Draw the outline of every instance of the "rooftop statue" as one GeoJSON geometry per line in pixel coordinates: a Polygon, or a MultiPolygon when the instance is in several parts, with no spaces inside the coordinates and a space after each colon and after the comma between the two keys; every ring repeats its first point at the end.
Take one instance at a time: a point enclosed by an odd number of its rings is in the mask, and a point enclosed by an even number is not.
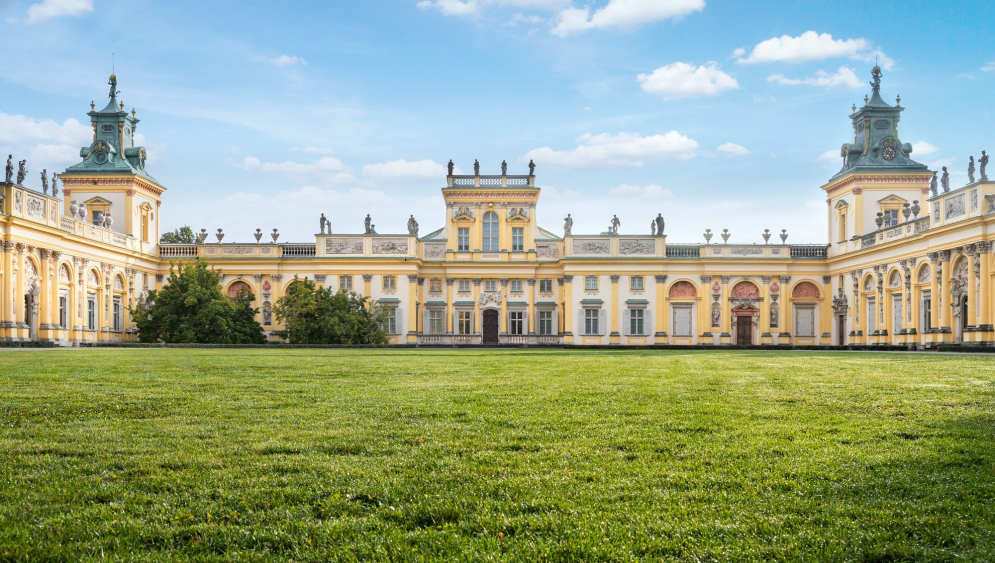
{"type": "Polygon", "coordinates": [[[569,212],[567,216],[564,220],[565,221],[564,226],[564,236],[571,236],[572,232],[573,220],[569,212]]]}
{"type": "Polygon", "coordinates": [[[969,157],[969,163],[967,172],[968,174],[968,184],[972,184],[975,183],[975,164],[973,155],[969,157]]]}
{"type": "Polygon", "coordinates": [[[506,160],[503,160],[501,164],[501,172],[502,176],[506,176],[507,174],[507,164],[506,160]]]}
{"type": "Polygon", "coordinates": [[[651,220],[651,234],[652,236],[656,236],[656,224],[655,220],[651,220]]]}
{"type": "Polygon", "coordinates": [[[660,215],[659,212],[657,218],[655,219],[656,227],[656,234],[661,237],[664,233],[665,223],[661,213],[660,215]]]}
{"type": "Polygon", "coordinates": [[[23,185],[23,182],[26,177],[27,173],[26,164],[26,159],[19,161],[18,167],[17,180],[17,185],[23,185]]]}
{"type": "MultiPolygon", "coordinates": [[[[320,234],[325,234],[326,229],[329,225],[330,222],[326,219],[325,215],[322,213],[319,220],[320,234]]],[[[330,234],[332,233],[327,233],[330,234]]]]}
{"type": "Polygon", "coordinates": [[[944,193],[950,192],[950,185],[949,174],[945,165],[942,169],[943,173],[941,179],[941,185],[944,193]]]}
{"type": "Polygon", "coordinates": [[[53,197],[59,196],[58,195],[58,186],[57,184],[58,180],[58,176],[57,174],[53,174],[52,183],[52,193],[53,197]]]}
{"type": "Polygon", "coordinates": [[[116,75],[111,73],[108,84],[110,85],[109,98],[115,98],[117,93],[120,93],[116,89],[116,75]]]}
{"type": "Polygon", "coordinates": [[[9,155],[6,163],[5,174],[5,183],[11,183],[13,176],[14,168],[13,166],[12,155],[9,155]]]}
{"type": "Polygon", "coordinates": [[[417,236],[419,228],[419,225],[412,214],[407,222],[407,226],[409,234],[413,236],[417,236]]]}
{"type": "Polygon", "coordinates": [[[536,167],[534,161],[530,159],[530,161],[528,165],[529,169],[529,174],[530,176],[534,176],[534,171],[536,167]]]}
{"type": "Polygon", "coordinates": [[[368,213],[364,221],[365,230],[365,234],[371,234],[372,232],[371,221],[371,217],[368,213]]]}
{"type": "Polygon", "coordinates": [[[930,184],[931,196],[935,198],[938,194],[937,177],[937,172],[934,171],[930,184]]]}
{"type": "Polygon", "coordinates": [[[618,216],[613,214],[613,217],[611,221],[611,233],[616,235],[618,231],[618,227],[620,226],[620,220],[616,217],[618,216]]]}
{"type": "Polygon", "coordinates": [[[48,195],[48,190],[49,188],[47,174],[47,169],[43,169],[40,175],[41,177],[42,186],[44,194],[48,195]]]}
{"type": "Polygon", "coordinates": [[[475,158],[474,165],[474,174],[475,176],[479,176],[480,172],[480,168],[479,161],[475,158]]]}
{"type": "Polygon", "coordinates": [[[454,164],[451,158],[448,164],[448,175],[452,177],[454,170],[454,164]]]}
{"type": "Polygon", "coordinates": [[[986,173],[986,168],[989,161],[989,157],[983,149],[981,158],[979,159],[980,171],[980,181],[984,182],[989,180],[986,173]]]}

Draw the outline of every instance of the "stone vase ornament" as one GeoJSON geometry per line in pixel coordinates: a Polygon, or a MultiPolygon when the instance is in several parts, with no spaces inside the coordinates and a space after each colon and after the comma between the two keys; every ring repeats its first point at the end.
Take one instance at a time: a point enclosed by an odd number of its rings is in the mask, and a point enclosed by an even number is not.
{"type": "Polygon", "coordinates": [[[710,243],[711,237],[712,239],[713,234],[710,229],[706,229],[705,233],[703,233],[703,235],[706,241],[706,244],[710,243]]]}
{"type": "Polygon", "coordinates": [[[87,213],[87,207],[85,203],[79,203],[78,212],[79,221],[80,220],[85,222],[87,213]]]}
{"type": "Polygon", "coordinates": [[[913,214],[913,218],[917,219],[919,214],[921,210],[919,203],[919,200],[914,200],[912,205],[911,208],[911,213],[913,214]]]}
{"type": "Polygon", "coordinates": [[[878,211],[875,221],[876,224],[879,229],[882,228],[884,221],[883,213],[878,211]]]}
{"type": "Polygon", "coordinates": [[[765,244],[768,244],[771,236],[769,229],[765,229],[763,234],[762,235],[763,238],[765,242],[765,244]]]}
{"type": "Polygon", "coordinates": [[[79,209],[79,205],[77,201],[76,200],[72,200],[69,208],[70,216],[75,219],[77,215],[79,209]]]}
{"type": "Polygon", "coordinates": [[[103,226],[105,213],[99,210],[95,210],[93,213],[93,224],[96,226],[103,226]]]}
{"type": "Polygon", "coordinates": [[[254,234],[253,235],[257,243],[259,243],[261,239],[262,235],[262,232],[260,228],[257,228],[254,234]]]}
{"type": "Polygon", "coordinates": [[[279,238],[280,234],[279,235],[278,229],[274,228],[271,234],[272,240],[274,244],[276,243],[279,238]]]}
{"type": "Polygon", "coordinates": [[[201,244],[204,244],[208,235],[207,230],[202,228],[199,234],[198,235],[199,241],[197,241],[201,244]]]}
{"type": "Polygon", "coordinates": [[[105,213],[103,226],[108,229],[110,229],[111,228],[113,223],[113,219],[110,212],[109,211],[105,213]]]}
{"type": "Polygon", "coordinates": [[[908,221],[911,215],[911,211],[910,204],[908,203],[904,203],[902,212],[904,217],[905,221],[908,221]]]}
{"type": "Polygon", "coordinates": [[[723,229],[723,233],[721,235],[722,239],[723,237],[724,244],[727,244],[729,239],[731,235],[728,231],[728,229],[723,229]]]}
{"type": "Polygon", "coordinates": [[[219,227],[215,236],[216,236],[219,244],[221,243],[225,235],[224,236],[223,230],[219,227]]]}
{"type": "Polygon", "coordinates": [[[782,244],[785,244],[788,237],[788,235],[786,231],[786,229],[782,229],[782,230],[779,236],[782,241],[782,244]]]}

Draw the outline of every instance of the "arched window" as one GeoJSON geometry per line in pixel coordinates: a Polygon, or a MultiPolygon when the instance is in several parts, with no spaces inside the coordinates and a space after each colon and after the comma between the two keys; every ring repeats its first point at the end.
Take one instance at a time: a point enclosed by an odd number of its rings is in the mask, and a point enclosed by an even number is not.
{"type": "Polygon", "coordinates": [[[482,250],[485,252],[495,252],[499,250],[499,222],[497,214],[492,211],[488,211],[483,217],[483,233],[482,250]]]}
{"type": "Polygon", "coordinates": [[[228,291],[227,292],[229,299],[234,299],[242,290],[249,294],[252,294],[252,291],[250,287],[246,282],[240,281],[236,281],[228,287],[228,291]]]}

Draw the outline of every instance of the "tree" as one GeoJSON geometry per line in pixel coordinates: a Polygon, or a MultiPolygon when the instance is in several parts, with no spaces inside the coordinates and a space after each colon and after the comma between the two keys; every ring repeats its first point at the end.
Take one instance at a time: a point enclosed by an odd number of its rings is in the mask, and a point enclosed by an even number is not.
{"type": "Polygon", "coordinates": [[[293,344],[387,344],[387,338],[383,326],[385,313],[377,303],[368,297],[345,291],[334,292],[328,288],[320,288],[310,279],[299,279],[296,275],[285,296],[279,298],[274,307],[274,313],[278,322],[284,323],[285,329],[277,334],[293,344]]]}
{"type": "Polygon", "coordinates": [[[138,304],[131,312],[138,328],[139,342],[232,344],[263,344],[266,340],[261,325],[254,319],[259,310],[252,307],[253,294],[243,290],[232,300],[225,296],[221,287],[221,271],[208,267],[206,260],[198,259],[188,264],[171,264],[167,285],[160,289],[150,291],[147,300],[138,304]]]}
{"type": "Polygon", "coordinates": [[[197,237],[190,226],[186,225],[170,232],[165,233],[161,236],[160,243],[178,243],[193,244],[197,242],[197,237]]]}

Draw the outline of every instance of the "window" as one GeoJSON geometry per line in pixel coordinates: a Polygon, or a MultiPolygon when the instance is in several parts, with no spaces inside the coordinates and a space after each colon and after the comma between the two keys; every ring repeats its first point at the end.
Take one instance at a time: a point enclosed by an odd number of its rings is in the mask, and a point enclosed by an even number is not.
{"type": "Polygon", "coordinates": [[[544,279],[539,281],[539,289],[540,293],[552,293],[552,280],[548,279],[544,279]]]}
{"type": "Polygon", "coordinates": [[[429,291],[434,293],[438,293],[442,292],[442,278],[431,278],[429,281],[429,291]]]}
{"type": "Polygon", "coordinates": [[[68,296],[62,294],[59,299],[59,323],[60,327],[65,328],[67,327],[68,296]]]}
{"type": "Polygon", "coordinates": [[[585,335],[599,335],[599,318],[600,310],[596,309],[585,309],[585,335]]]}
{"type": "Polygon", "coordinates": [[[524,311],[513,311],[509,313],[510,320],[509,325],[509,333],[512,335],[520,335],[524,334],[524,311]]]}
{"type": "Polygon", "coordinates": [[[632,309],[630,312],[630,335],[644,335],[644,310],[640,309],[632,309]]]}
{"type": "Polygon", "coordinates": [[[510,291],[514,293],[519,293],[523,292],[523,284],[522,280],[518,279],[514,279],[510,281],[510,287],[511,287],[510,291]]]}
{"type": "Polygon", "coordinates": [[[386,275],[382,277],[382,286],[383,290],[388,291],[396,291],[396,276],[392,275],[386,275]]]}
{"type": "Polygon", "coordinates": [[[463,335],[467,335],[471,334],[472,328],[472,311],[458,311],[457,315],[458,325],[458,334],[463,335]]]}
{"type": "Polygon", "coordinates": [[[514,227],[512,230],[512,251],[524,251],[524,228],[520,227],[514,227]]]}
{"type": "Polygon", "coordinates": [[[485,280],[485,292],[496,292],[496,280],[485,280]]]}
{"type": "Polygon", "coordinates": [[[353,276],[339,276],[339,284],[340,290],[352,291],[353,287],[353,276]]]}
{"type": "Polygon", "coordinates": [[[143,288],[148,288],[148,276],[147,272],[142,274],[143,278],[143,284],[142,282],[143,288]]]}
{"type": "Polygon", "coordinates": [[[538,333],[541,335],[552,335],[552,321],[553,311],[538,311],[538,333]]]}
{"type": "Polygon", "coordinates": [[[96,296],[92,294],[88,296],[87,303],[87,330],[96,330],[96,308],[96,296]]]}
{"type": "Polygon", "coordinates": [[[867,300],[867,314],[866,316],[868,324],[868,332],[873,331],[877,329],[877,319],[876,302],[874,297],[868,297],[867,300]]]}
{"type": "Polygon", "coordinates": [[[630,291],[640,291],[644,290],[644,278],[641,276],[634,276],[630,278],[630,291]]]}
{"type": "Polygon", "coordinates": [[[931,321],[931,316],[932,302],[930,292],[923,292],[922,311],[923,316],[922,321],[923,333],[932,329],[931,321]]]}
{"type": "Polygon", "coordinates": [[[388,334],[397,334],[397,311],[396,307],[386,308],[384,322],[384,331],[388,334]]]}
{"type": "Polygon", "coordinates": [[[458,230],[458,251],[470,251],[469,232],[469,228],[464,227],[460,227],[458,230]]]}
{"type": "Polygon", "coordinates": [[[114,298],[112,313],[113,311],[112,322],[112,330],[115,332],[120,332],[122,329],[122,306],[121,301],[119,297],[114,298]]]}
{"type": "Polygon", "coordinates": [[[482,225],[483,229],[482,250],[485,252],[494,252],[499,251],[499,221],[496,213],[489,211],[484,215],[482,225]]]}
{"type": "Polygon", "coordinates": [[[460,279],[458,283],[458,292],[463,293],[469,293],[471,290],[470,279],[460,279]]]}
{"type": "Polygon", "coordinates": [[[440,334],[444,333],[444,327],[443,318],[444,310],[434,309],[429,311],[429,334],[440,334]]]}
{"type": "Polygon", "coordinates": [[[846,241],[847,237],[847,217],[845,209],[840,213],[839,230],[839,241],[841,242],[846,241]]]}
{"type": "Polygon", "coordinates": [[[898,215],[898,209],[893,209],[891,210],[884,210],[884,228],[888,228],[899,224],[898,215]]]}
{"type": "Polygon", "coordinates": [[[585,276],[585,291],[598,291],[598,276],[585,276]]]}

